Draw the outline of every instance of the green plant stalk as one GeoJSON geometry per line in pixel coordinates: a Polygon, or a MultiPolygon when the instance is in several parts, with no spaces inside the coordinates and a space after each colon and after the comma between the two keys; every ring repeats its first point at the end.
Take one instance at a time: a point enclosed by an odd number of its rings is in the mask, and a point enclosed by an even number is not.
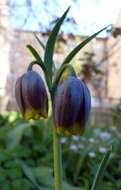
{"type": "Polygon", "coordinates": [[[65,64],[61,66],[57,73],[55,80],[53,82],[53,89],[51,89],[55,91],[55,89],[56,89],[58,85],[62,75],[64,71],[68,68],[70,69],[71,73],[72,76],[76,76],[76,73],[72,66],[68,64],[65,64]]]}
{"type": "Polygon", "coordinates": [[[56,132],[56,130],[54,126],[53,127],[53,147],[54,151],[53,149],[54,155],[54,180],[55,190],[61,190],[62,188],[62,160],[61,156],[62,158],[61,149],[60,137],[56,132]]]}
{"type": "MultiPolygon", "coordinates": [[[[60,139],[61,139],[60,135],[57,134],[55,126],[53,125],[53,151],[54,167],[54,188],[55,186],[54,190],[62,190],[62,157],[61,144],[60,139]]],[[[52,91],[50,91],[52,104],[52,113],[54,113],[53,110],[53,104],[55,92],[56,89],[52,89],[52,91]]],[[[53,122],[54,124],[54,114],[53,116],[53,122]]]]}
{"type": "Polygon", "coordinates": [[[48,87],[50,93],[51,95],[51,83],[52,83],[49,77],[46,67],[42,64],[36,60],[37,61],[32,61],[29,65],[27,71],[31,71],[34,65],[36,65],[40,66],[43,71],[45,77],[48,87]]]}

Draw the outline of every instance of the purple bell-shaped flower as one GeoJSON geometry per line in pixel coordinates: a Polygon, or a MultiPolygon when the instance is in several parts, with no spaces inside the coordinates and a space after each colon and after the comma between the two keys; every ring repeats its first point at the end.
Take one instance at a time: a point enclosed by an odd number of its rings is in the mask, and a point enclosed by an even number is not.
{"type": "Polygon", "coordinates": [[[82,134],[85,128],[86,123],[88,120],[91,107],[91,98],[90,93],[85,83],[82,81],[76,78],[77,77],[70,76],[60,85],[58,87],[55,95],[54,106],[54,120],[56,128],[58,134],[69,135],[77,135],[82,134]]]}
{"type": "Polygon", "coordinates": [[[48,98],[46,89],[43,81],[41,77],[37,72],[33,71],[28,71],[28,72],[22,75],[17,81],[15,87],[15,94],[16,100],[22,114],[25,119],[38,119],[41,117],[42,117],[46,118],[48,114],[48,98]]]}

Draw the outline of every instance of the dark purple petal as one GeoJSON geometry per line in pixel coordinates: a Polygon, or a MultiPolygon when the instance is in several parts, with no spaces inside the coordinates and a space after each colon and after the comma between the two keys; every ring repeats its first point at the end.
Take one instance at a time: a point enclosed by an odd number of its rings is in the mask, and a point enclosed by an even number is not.
{"type": "Polygon", "coordinates": [[[55,100],[55,108],[54,112],[55,116],[55,122],[56,122],[58,126],[64,126],[68,128],[73,126],[76,121],[81,107],[83,102],[83,89],[81,85],[80,86],[80,81],[75,77],[70,77],[62,83],[58,88],[58,89],[55,100]]]}
{"type": "Polygon", "coordinates": [[[83,83],[84,97],[84,102],[83,111],[84,121],[85,125],[88,120],[91,108],[91,96],[88,88],[85,83],[83,83]]]}
{"type": "Polygon", "coordinates": [[[39,74],[34,71],[28,71],[28,72],[18,79],[16,83],[15,90],[15,94],[18,105],[24,117],[29,118],[39,118],[39,115],[45,117],[47,117],[48,111],[48,98],[45,86],[43,81],[39,74]]]}
{"type": "Polygon", "coordinates": [[[46,109],[48,109],[48,98],[46,90],[44,83],[39,74],[34,71],[29,71],[24,77],[22,81],[22,85],[23,93],[26,92],[25,94],[25,98],[27,95],[27,100],[30,105],[35,109],[43,108],[44,109],[46,105],[46,109]]]}
{"type": "Polygon", "coordinates": [[[23,114],[25,110],[24,105],[22,94],[22,80],[23,76],[22,76],[16,81],[15,88],[15,96],[16,100],[21,112],[23,113],[21,114],[23,114]]]}
{"type": "Polygon", "coordinates": [[[67,78],[62,84],[58,86],[57,92],[55,97],[54,106],[54,115],[55,125],[57,128],[57,133],[67,135],[78,135],[83,133],[84,131],[85,125],[88,119],[90,111],[91,105],[91,98],[90,93],[86,85],[80,80],[75,77],[71,77],[73,76],[67,78]]]}

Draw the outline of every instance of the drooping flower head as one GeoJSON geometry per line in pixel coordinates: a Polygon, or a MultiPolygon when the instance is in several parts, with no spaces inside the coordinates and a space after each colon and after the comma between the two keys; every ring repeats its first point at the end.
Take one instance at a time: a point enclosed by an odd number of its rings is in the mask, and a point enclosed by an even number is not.
{"type": "Polygon", "coordinates": [[[91,98],[90,93],[85,83],[75,77],[69,76],[62,84],[58,86],[57,91],[55,96],[54,107],[54,119],[56,127],[57,132],[58,134],[71,135],[78,135],[83,133],[87,120],[88,120],[91,106],[91,98]]]}
{"type": "Polygon", "coordinates": [[[15,94],[16,100],[22,114],[25,119],[38,119],[41,117],[42,117],[46,118],[48,114],[48,98],[46,90],[44,83],[42,79],[38,73],[34,71],[28,71],[28,72],[22,75],[17,81],[15,87],[15,94]]]}

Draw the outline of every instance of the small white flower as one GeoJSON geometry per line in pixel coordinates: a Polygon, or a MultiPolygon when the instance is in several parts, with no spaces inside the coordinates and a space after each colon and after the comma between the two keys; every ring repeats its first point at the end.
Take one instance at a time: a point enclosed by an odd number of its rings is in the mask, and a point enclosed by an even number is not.
{"type": "Polygon", "coordinates": [[[89,152],[88,155],[93,158],[96,157],[96,153],[94,152],[89,152]]]}
{"type": "Polygon", "coordinates": [[[107,152],[107,148],[105,147],[100,147],[99,150],[99,152],[105,154],[107,152]]]}
{"type": "Polygon", "coordinates": [[[95,141],[95,139],[93,138],[89,138],[89,142],[94,143],[95,141]]]}
{"type": "Polygon", "coordinates": [[[102,140],[110,140],[111,138],[111,134],[108,132],[101,132],[100,135],[99,135],[102,140]]]}
{"type": "Polygon", "coordinates": [[[71,146],[70,144],[70,149],[73,150],[78,150],[78,147],[76,145],[72,144],[71,146]]]}
{"type": "Polygon", "coordinates": [[[61,139],[61,143],[64,144],[66,142],[66,138],[64,137],[62,138],[61,139]]]}
{"type": "Polygon", "coordinates": [[[78,136],[74,136],[71,138],[75,141],[78,141],[79,139],[79,137],[78,136]]]}

